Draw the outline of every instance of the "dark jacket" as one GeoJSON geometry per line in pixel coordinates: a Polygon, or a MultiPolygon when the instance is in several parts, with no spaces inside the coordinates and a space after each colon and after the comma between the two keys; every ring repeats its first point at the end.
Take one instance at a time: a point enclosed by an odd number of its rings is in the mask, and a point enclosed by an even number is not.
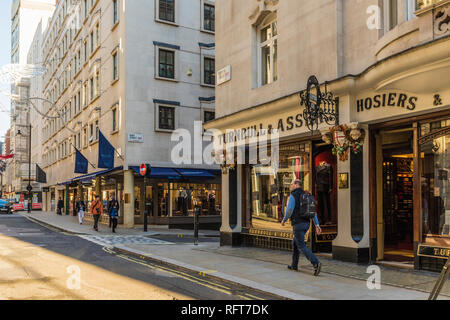
{"type": "Polygon", "coordinates": [[[77,201],[76,204],[76,210],[77,214],[79,212],[82,207],[85,212],[86,210],[86,206],[84,202],[85,201],[77,201]]]}
{"type": "Polygon", "coordinates": [[[332,179],[332,169],[330,165],[326,165],[322,166],[317,166],[316,169],[316,181],[317,191],[326,192],[333,188],[332,187],[333,182],[332,179]]]}
{"type": "Polygon", "coordinates": [[[108,203],[107,210],[110,215],[111,213],[113,208],[116,208],[117,210],[117,212],[120,208],[119,202],[118,201],[114,199],[114,200],[109,201],[108,203]]]}
{"type": "Polygon", "coordinates": [[[62,200],[58,200],[57,208],[60,209],[64,208],[64,201],[62,200]]]}

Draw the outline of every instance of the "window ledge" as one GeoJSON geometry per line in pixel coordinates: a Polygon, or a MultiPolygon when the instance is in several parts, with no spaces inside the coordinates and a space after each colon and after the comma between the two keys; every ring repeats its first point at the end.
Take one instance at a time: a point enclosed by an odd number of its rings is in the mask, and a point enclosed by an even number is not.
{"type": "Polygon", "coordinates": [[[160,18],[155,18],[155,21],[161,23],[177,27],[179,27],[179,24],[178,23],[165,20],[159,19],[160,18]]]}
{"type": "Polygon", "coordinates": [[[214,88],[217,86],[213,85],[204,83],[201,83],[201,86],[204,87],[214,88]]]}
{"type": "Polygon", "coordinates": [[[115,78],[117,79],[112,80],[110,85],[112,86],[116,84],[119,80],[119,78],[115,78]]]}
{"type": "Polygon", "coordinates": [[[89,103],[89,105],[90,105],[97,101],[100,97],[100,95],[96,95],[89,103]]]}
{"type": "Polygon", "coordinates": [[[176,79],[162,77],[158,76],[155,76],[155,79],[159,80],[163,80],[177,83],[178,81],[179,83],[179,80],[175,78],[176,79]]]}
{"type": "Polygon", "coordinates": [[[213,35],[215,35],[215,31],[212,31],[205,29],[203,27],[199,30],[202,32],[207,33],[213,35]]]}
{"type": "Polygon", "coordinates": [[[167,129],[163,129],[157,128],[156,127],[155,132],[168,133],[172,133],[176,130],[174,129],[175,130],[167,129]]]}
{"type": "Polygon", "coordinates": [[[113,131],[109,134],[111,135],[114,135],[118,133],[119,131],[119,129],[117,129],[113,131]]]}

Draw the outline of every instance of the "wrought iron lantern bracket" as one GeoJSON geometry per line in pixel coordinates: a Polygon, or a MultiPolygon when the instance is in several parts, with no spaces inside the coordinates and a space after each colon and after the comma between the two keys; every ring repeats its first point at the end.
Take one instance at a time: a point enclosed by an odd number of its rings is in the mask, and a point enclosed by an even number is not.
{"type": "Polygon", "coordinates": [[[333,93],[327,91],[327,84],[325,84],[325,92],[321,93],[320,84],[315,75],[309,77],[306,90],[300,92],[300,106],[304,106],[303,117],[307,128],[312,132],[318,130],[319,124],[324,122],[331,126],[338,125],[338,99],[334,97],[333,93]]]}

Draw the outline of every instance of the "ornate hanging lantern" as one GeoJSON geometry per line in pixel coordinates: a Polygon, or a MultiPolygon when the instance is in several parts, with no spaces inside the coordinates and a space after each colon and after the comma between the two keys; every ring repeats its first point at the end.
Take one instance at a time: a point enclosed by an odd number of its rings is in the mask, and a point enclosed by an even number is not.
{"type": "Polygon", "coordinates": [[[325,122],[329,125],[338,125],[338,105],[337,100],[331,92],[328,92],[326,84],[325,85],[325,91],[323,94],[320,89],[320,85],[315,75],[309,77],[306,90],[302,91],[299,96],[301,100],[300,105],[305,107],[303,114],[304,121],[308,129],[312,132],[318,130],[319,122],[325,122]]]}

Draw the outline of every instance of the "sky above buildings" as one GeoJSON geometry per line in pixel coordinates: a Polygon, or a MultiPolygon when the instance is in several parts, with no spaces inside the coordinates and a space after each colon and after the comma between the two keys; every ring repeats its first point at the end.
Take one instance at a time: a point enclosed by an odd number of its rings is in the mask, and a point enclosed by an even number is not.
{"type": "MultiPolygon", "coordinates": [[[[11,19],[11,0],[1,0],[0,3],[0,68],[5,65],[10,64],[10,39],[11,35],[10,31],[11,19]]],[[[9,114],[10,104],[9,98],[0,92],[0,141],[4,141],[4,136],[9,127],[10,123],[10,118],[9,114]]],[[[5,86],[5,84],[0,84],[2,86],[2,90],[5,86]]]]}

